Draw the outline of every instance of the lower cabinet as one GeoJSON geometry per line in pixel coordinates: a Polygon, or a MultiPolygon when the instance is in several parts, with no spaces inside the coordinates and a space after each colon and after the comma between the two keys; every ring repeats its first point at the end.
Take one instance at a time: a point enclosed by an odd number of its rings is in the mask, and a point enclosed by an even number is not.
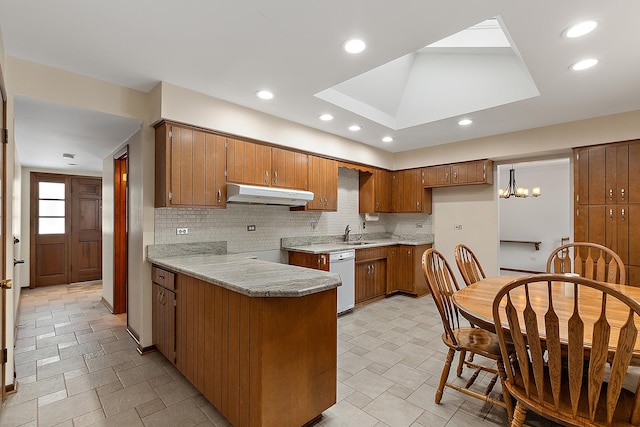
{"type": "Polygon", "coordinates": [[[155,346],[170,362],[175,363],[176,355],[175,339],[176,317],[176,308],[175,275],[173,273],[153,266],[152,277],[153,300],[152,311],[153,322],[152,327],[152,339],[155,346]]]}
{"type": "Polygon", "coordinates": [[[355,304],[358,305],[373,299],[385,296],[386,292],[387,274],[387,247],[377,247],[379,248],[362,249],[356,250],[355,277],[355,304]]]}
{"type": "Polygon", "coordinates": [[[293,265],[303,267],[321,270],[325,271],[329,271],[329,254],[317,254],[293,251],[289,251],[289,265],[293,265]]]}
{"type": "Polygon", "coordinates": [[[398,292],[403,292],[417,296],[421,296],[430,292],[423,273],[421,263],[422,255],[426,249],[431,248],[430,244],[425,245],[400,245],[389,247],[388,252],[388,256],[389,276],[387,286],[387,294],[398,292]]]}

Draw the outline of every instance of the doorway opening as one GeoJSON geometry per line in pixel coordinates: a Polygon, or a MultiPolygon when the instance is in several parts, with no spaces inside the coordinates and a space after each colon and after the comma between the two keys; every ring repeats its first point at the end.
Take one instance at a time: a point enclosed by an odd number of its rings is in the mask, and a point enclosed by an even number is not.
{"type": "Polygon", "coordinates": [[[116,314],[126,313],[127,309],[128,279],[128,209],[128,186],[127,182],[128,170],[128,146],[124,148],[125,149],[114,156],[114,298],[113,313],[116,314]]]}

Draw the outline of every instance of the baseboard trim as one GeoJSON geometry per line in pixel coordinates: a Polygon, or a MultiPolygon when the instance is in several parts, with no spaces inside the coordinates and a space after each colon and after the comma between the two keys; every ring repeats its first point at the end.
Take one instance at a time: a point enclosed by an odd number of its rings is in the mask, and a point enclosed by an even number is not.
{"type": "Polygon", "coordinates": [[[144,355],[157,351],[157,348],[153,345],[146,347],[142,347],[140,344],[137,348],[137,350],[140,355],[144,355]]]}
{"type": "Polygon", "coordinates": [[[102,304],[113,314],[114,312],[114,310],[110,303],[103,297],[101,299],[102,304]]]}
{"type": "Polygon", "coordinates": [[[8,385],[5,385],[5,393],[8,394],[13,394],[17,392],[17,387],[18,385],[17,380],[14,379],[13,383],[8,385]]]}

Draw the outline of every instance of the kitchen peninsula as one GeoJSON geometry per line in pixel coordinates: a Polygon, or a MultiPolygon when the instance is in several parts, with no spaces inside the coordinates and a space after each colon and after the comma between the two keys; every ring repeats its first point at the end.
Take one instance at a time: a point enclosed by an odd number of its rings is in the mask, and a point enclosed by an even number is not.
{"type": "Polygon", "coordinates": [[[147,258],[153,264],[154,308],[154,344],[234,426],[299,426],[311,421],[336,402],[337,346],[336,290],[340,283],[339,276],[321,271],[251,259],[244,255],[217,255],[209,253],[172,255],[149,246],[147,258]],[[172,313],[171,297],[176,303],[172,313]],[[175,327],[172,334],[172,315],[175,327]]]}

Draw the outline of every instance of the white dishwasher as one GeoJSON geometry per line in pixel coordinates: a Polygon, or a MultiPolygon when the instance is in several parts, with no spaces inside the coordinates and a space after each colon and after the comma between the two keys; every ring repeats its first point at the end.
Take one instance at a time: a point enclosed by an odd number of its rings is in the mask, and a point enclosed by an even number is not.
{"type": "Polygon", "coordinates": [[[330,260],[329,267],[331,273],[336,273],[341,277],[342,285],[337,288],[337,313],[341,314],[354,308],[355,296],[355,249],[330,253],[330,260]]]}

